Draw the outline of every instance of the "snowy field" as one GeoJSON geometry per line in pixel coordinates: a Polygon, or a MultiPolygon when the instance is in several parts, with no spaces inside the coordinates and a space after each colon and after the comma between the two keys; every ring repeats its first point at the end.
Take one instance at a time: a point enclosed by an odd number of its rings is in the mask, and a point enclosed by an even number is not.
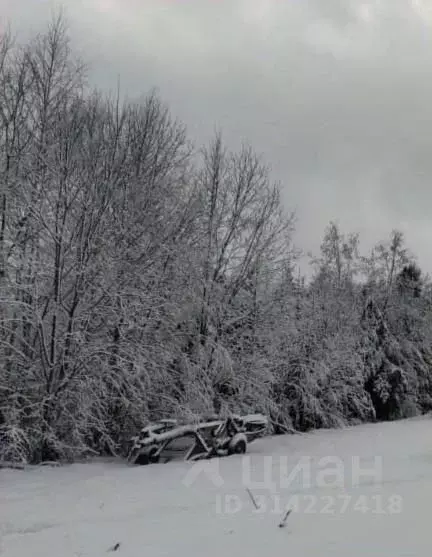
{"type": "Polygon", "coordinates": [[[6,557],[99,557],[113,552],[120,557],[256,557],[290,556],[297,557],[430,557],[432,553],[432,534],[430,506],[432,491],[432,418],[427,417],[395,423],[363,426],[341,430],[263,439],[250,445],[248,454],[194,464],[179,462],[134,468],[117,461],[74,465],[61,468],[40,468],[24,471],[0,470],[0,555],[6,557]],[[281,527],[287,505],[293,510],[281,527]]]}

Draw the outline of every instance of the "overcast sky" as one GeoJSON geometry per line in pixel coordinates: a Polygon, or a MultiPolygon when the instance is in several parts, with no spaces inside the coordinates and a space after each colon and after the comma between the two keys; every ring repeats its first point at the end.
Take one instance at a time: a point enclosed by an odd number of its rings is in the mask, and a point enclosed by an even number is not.
{"type": "MultiPolygon", "coordinates": [[[[124,90],[134,97],[156,86],[173,111],[188,126],[191,137],[198,142],[207,141],[218,126],[231,146],[247,140],[272,166],[274,179],[282,182],[284,204],[299,215],[295,242],[305,250],[318,250],[326,223],[336,219],[345,232],[359,232],[364,249],[387,237],[394,227],[403,230],[424,271],[432,273],[432,22],[432,0],[206,0],[63,0],[71,25],[73,40],[90,65],[90,79],[99,87],[115,89],[118,73],[124,90]]],[[[0,18],[9,19],[17,31],[36,30],[49,19],[52,3],[45,0],[0,0],[0,18]]]]}

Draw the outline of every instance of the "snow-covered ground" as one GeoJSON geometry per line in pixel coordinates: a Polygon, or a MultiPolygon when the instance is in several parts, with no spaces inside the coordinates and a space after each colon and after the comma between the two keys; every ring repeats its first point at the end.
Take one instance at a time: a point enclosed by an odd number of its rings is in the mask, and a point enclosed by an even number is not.
{"type": "Polygon", "coordinates": [[[120,557],[241,557],[295,556],[300,557],[430,557],[432,550],[430,500],[432,493],[432,418],[426,417],[406,421],[258,440],[250,445],[248,454],[194,464],[179,462],[142,467],[131,467],[119,461],[74,465],[61,468],[40,468],[24,471],[0,470],[0,555],[7,557],[99,557],[113,551],[120,557]],[[284,527],[279,527],[288,504],[292,509],[284,527]]]}

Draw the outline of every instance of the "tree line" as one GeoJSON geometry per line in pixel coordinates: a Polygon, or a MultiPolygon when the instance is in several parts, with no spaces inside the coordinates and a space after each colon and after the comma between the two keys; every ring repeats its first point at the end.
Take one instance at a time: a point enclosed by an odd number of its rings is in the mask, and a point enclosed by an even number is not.
{"type": "Polygon", "coordinates": [[[87,455],[124,452],[131,435],[148,420],[169,416],[192,419],[204,413],[263,412],[270,416],[276,433],[414,416],[432,409],[432,286],[406,249],[403,236],[397,230],[365,256],[361,254],[358,235],[344,234],[334,222],[326,228],[319,256],[313,258],[313,278],[308,282],[296,272],[298,254],[291,241],[296,219],[281,203],[279,184],[273,183],[268,167],[249,145],[232,153],[218,134],[206,147],[198,150],[158,95],[152,92],[141,101],[129,101],[89,88],[84,64],[73,54],[64,18],[57,17],[41,33],[22,45],[7,32],[0,37],[0,460],[38,462],[45,460],[70,460],[87,455]]]}

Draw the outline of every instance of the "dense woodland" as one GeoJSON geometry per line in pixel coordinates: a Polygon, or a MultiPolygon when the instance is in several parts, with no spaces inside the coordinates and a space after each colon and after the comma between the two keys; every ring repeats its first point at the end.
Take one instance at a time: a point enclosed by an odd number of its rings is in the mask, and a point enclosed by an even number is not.
{"type": "Polygon", "coordinates": [[[295,219],[281,203],[279,185],[273,183],[265,163],[247,146],[234,153],[227,150],[220,135],[202,149],[193,145],[183,127],[154,92],[133,103],[88,88],[85,67],[74,55],[62,17],[53,20],[45,32],[23,45],[6,33],[0,37],[0,460],[36,462],[105,453],[122,454],[131,435],[148,420],[166,416],[192,419],[202,413],[263,411],[271,417],[276,432],[296,431],[412,416],[432,409],[432,285],[407,251],[403,236],[395,230],[369,253],[361,253],[358,236],[343,232],[332,222],[323,233],[321,252],[313,260],[313,277],[307,281],[298,274],[297,254],[292,242],[295,219]]]}

